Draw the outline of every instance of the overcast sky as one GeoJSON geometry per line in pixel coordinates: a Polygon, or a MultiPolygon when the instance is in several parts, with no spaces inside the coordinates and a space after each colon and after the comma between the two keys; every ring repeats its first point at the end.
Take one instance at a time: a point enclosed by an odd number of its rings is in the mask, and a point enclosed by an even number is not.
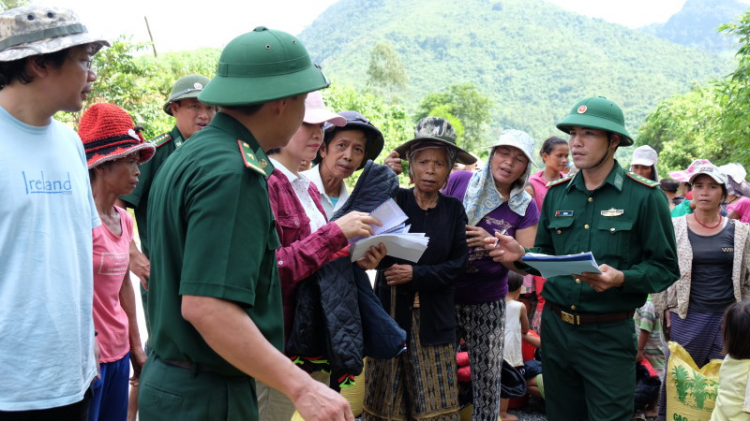
{"type": "MultiPolygon", "coordinates": [[[[197,2],[193,0],[176,1],[172,0],[53,0],[31,0],[35,3],[60,5],[74,9],[91,31],[115,40],[119,34],[133,34],[133,41],[149,41],[144,18],[147,16],[158,51],[190,50],[201,46],[222,47],[234,37],[261,25],[297,34],[313,21],[316,17],[337,0],[218,0],[197,2]]],[[[656,22],[664,22],[681,8],[686,0],[546,0],[572,11],[634,28],[656,22]]]]}

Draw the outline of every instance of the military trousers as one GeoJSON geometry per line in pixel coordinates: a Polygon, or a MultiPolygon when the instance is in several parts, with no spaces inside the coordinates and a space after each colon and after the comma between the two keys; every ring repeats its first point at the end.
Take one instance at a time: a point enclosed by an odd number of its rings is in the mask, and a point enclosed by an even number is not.
{"type": "Polygon", "coordinates": [[[567,323],[551,309],[548,302],[542,314],[543,337],[542,362],[547,415],[549,421],[630,421],[634,410],[634,394],[636,382],[635,361],[637,346],[633,318],[614,322],[576,325],[567,323]]]}
{"type": "Polygon", "coordinates": [[[258,421],[258,413],[255,380],[248,376],[226,376],[211,372],[173,366],[159,359],[152,351],[142,372],[139,389],[139,420],[144,421],[258,421]]]}

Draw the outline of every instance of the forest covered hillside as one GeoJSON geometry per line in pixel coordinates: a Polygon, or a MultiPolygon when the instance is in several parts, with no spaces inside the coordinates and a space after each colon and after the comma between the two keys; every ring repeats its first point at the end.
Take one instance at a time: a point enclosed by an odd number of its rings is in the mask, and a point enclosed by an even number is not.
{"type": "Polygon", "coordinates": [[[459,2],[447,0],[341,0],[330,7],[299,35],[316,62],[320,63],[334,84],[345,84],[360,89],[366,87],[368,66],[373,48],[377,43],[388,42],[397,54],[405,69],[408,82],[398,96],[408,110],[413,112],[427,93],[443,91],[450,85],[468,83],[473,84],[494,103],[491,112],[493,133],[502,128],[525,129],[538,138],[558,133],[553,124],[568,112],[576,101],[586,96],[603,95],[619,103],[625,111],[628,129],[635,132],[646,116],[664,99],[690,90],[691,86],[724,76],[735,66],[731,59],[673,43],[642,32],[573,13],[541,0],[466,0],[459,2]]]}
{"type": "Polygon", "coordinates": [[[740,15],[748,10],[749,5],[738,0],[687,0],[679,12],[673,15],[667,22],[652,24],[639,29],[645,32],[676,43],[714,53],[730,56],[737,50],[733,39],[726,34],[720,33],[716,29],[721,25],[736,21],[740,15]]]}

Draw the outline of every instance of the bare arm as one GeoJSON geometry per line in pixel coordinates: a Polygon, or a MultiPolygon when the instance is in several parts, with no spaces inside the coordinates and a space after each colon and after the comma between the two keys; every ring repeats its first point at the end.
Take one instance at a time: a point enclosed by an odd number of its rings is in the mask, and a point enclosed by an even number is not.
{"type": "Polygon", "coordinates": [[[520,313],[521,329],[522,335],[525,335],[524,336],[528,333],[530,326],[528,315],[526,311],[526,307],[524,305],[524,307],[520,313]]]}
{"type": "Polygon", "coordinates": [[[636,360],[638,362],[642,360],[644,356],[644,352],[646,344],[650,336],[650,332],[643,329],[639,329],[638,346],[636,360]]]}
{"type": "Polygon", "coordinates": [[[208,297],[185,295],[182,299],[182,316],[195,327],[209,346],[232,365],[267,385],[284,393],[293,403],[305,420],[353,420],[352,412],[346,399],[326,386],[314,380],[306,373],[294,365],[291,361],[268,342],[252,320],[239,306],[229,301],[208,297]]]}
{"type": "Polygon", "coordinates": [[[137,309],[135,299],[135,295],[130,276],[128,271],[125,276],[119,294],[120,303],[128,318],[129,338],[131,357],[131,363],[133,367],[135,378],[139,378],[143,366],[147,358],[143,349],[140,336],[137,318],[137,309]]]}
{"type": "Polygon", "coordinates": [[[150,275],[150,261],[146,255],[139,250],[134,240],[131,240],[129,248],[130,265],[130,269],[139,279],[145,290],[148,290],[148,283],[150,275]]]}

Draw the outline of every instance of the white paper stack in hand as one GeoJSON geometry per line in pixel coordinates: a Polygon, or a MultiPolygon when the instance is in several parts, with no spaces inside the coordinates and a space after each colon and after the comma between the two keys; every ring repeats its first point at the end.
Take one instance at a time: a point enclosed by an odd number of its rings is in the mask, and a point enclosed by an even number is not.
{"type": "Polygon", "coordinates": [[[417,263],[428,246],[429,238],[423,233],[409,233],[410,226],[404,224],[408,218],[393,199],[389,199],[372,211],[371,215],[381,221],[382,226],[372,225],[374,235],[367,237],[356,237],[349,240],[351,246],[350,253],[352,262],[364,257],[371,246],[377,247],[381,242],[387,247],[387,255],[411,261],[417,263]]]}

